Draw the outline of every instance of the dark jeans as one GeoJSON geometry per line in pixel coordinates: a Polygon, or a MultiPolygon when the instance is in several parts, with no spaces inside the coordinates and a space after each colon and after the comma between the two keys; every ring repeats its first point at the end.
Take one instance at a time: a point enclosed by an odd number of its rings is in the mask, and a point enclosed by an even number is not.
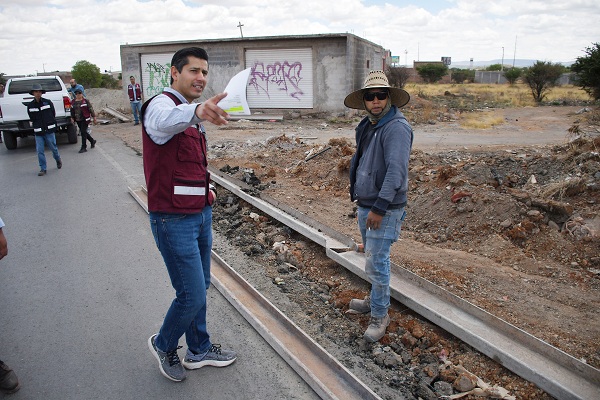
{"type": "Polygon", "coordinates": [[[206,205],[200,214],[167,214],[151,212],[149,216],[151,228],[158,248],[165,262],[176,296],[167,312],[160,330],[155,342],[157,347],[162,351],[171,351],[177,348],[179,338],[185,334],[186,342],[190,350],[195,353],[206,352],[211,346],[206,321],[207,303],[206,291],[210,285],[210,263],[212,244],[212,207],[206,205]]]}
{"type": "Polygon", "coordinates": [[[94,141],[93,137],[89,134],[88,129],[88,125],[89,127],[88,121],[84,120],[80,120],[82,121],[76,121],[80,131],[82,140],[81,148],[86,150],[87,146],[87,140],[89,140],[92,144],[94,141]]]}

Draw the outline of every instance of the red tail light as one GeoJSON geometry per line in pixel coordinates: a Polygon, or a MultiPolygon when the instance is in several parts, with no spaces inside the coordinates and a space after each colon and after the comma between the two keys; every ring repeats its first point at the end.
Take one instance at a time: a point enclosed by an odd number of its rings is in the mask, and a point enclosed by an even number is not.
{"type": "Polygon", "coordinates": [[[65,111],[70,111],[71,107],[71,101],[69,97],[67,96],[63,96],[63,102],[65,111]]]}

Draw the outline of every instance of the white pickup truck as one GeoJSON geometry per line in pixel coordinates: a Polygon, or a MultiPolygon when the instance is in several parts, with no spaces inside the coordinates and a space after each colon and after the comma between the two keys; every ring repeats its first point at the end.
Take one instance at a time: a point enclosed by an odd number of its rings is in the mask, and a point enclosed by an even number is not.
{"type": "Polygon", "coordinates": [[[57,133],[67,133],[69,143],[77,143],[77,129],[71,120],[71,97],[60,77],[56,76],[38,76],[34,77],[14,78],[8,80],[5,86],[4,96],[0,98],[0,132],[3,136],[5,145],[8,150],[17,149],[17,138],[22,138],[34,135],[32,125],[27,112],[27,104],[35,98],[29,93],[34,84],[40,84],[45,91],[43,97],[52,101],[55,109],[57,125],[57,133]]]}

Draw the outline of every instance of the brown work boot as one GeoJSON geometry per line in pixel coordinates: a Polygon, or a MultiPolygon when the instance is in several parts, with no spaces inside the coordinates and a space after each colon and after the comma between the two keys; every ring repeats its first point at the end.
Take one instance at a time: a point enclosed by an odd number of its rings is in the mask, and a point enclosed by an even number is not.
{"type": "Polygon", "coordinates": [[[20,389],[20,385],[17,377],[13,370],[0,360],[0,391],[7,394],[14,393],[20,389]]]}
{"type": "Polygon", "coordinates": [[[376,342],[382,338],[385,335],[386,329],[390,322],[389,316],[386,314],[385,316],[380,318],[372,316],[370,322],[369,326],[364,335],[365,340],[369,342],[376,342]]]}
{"type": "Polygon", "coordinates": [[[347,313],[354,314],[365,314],[371,311],[370,297],[369,295],[362,299],[351,299],[347,313]]]}

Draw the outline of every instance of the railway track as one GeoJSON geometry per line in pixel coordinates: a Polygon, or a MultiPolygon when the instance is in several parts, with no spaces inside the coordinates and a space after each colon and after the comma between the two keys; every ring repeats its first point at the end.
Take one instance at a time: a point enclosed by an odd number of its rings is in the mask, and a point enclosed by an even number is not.
{"type": "MultiPolygon", "coordinates": [[[[397,265],[392,265],[391,294],[398,301],[518,375],[536,385],[558,399],[577,399],[584,400],[600,398],[600,371],[514,326],[494,316],[432,283],[397,265]]],[[[219,256],[213,253],[213,259],[218,267],[213,270],[215,285],[221,292],[290,365],[305,379],[323,399],[362,399],[379,398],[322,348],[313,341],[225,264],[219,256]],[[254,303],[262,304],[265,308],[256,310],[247,306],[254,303]],[[347,393],[338,392],[342,387],[351,390],[347,393]],[[243,288],[244,297],[239,296],[243,288]],[[314,358],[304,356],[310,353],[314,358]]],[[[249,194],[250,189],[240,182],[232,182],[217,171],[211,170],[212,177],[215,182],[266,214],[325,248],[326,255],[356,275],[367,281],[364,256],[354,251],[355,243],[349,238],[276,201],[264,197],[258,198],[249,194]]],[[[144,188],[133,189],[128,191],[147,212],[147,199],[144,188]]]]}

